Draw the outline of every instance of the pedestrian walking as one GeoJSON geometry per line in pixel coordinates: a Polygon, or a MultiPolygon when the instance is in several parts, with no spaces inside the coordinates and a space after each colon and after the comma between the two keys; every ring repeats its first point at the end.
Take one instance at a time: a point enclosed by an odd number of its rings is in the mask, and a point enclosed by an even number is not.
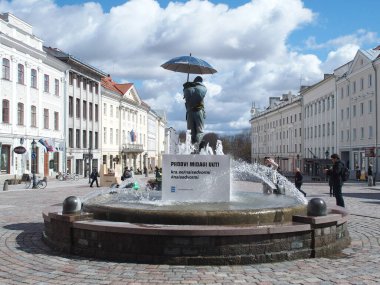
{"type": "Polygon", "coordinates": [[[295,186],[306,198],[306,191],[305,193],[302,189],[301,191],[301,187],[303,183],[303,175],[301,173],[299,168],[296,168],[295,177],[295,186]]]}
{"type": "Polygon", "coordinates": [[[96,182],[97,187],[100,187],[98,181],[98,177],[100,176],[96,168],[93,168],[92,172],[90,176],[91,180],[92,178],[90,185],[90,187],[93,187],[93,183],[96,182]]]}
{"type": "Polygon", "coordinates": [[[372,164],[369,164],[367,173],[368,179],[367,177],[368,181],[368,186],[371,186],[369,187],[373,186],[373,175],[372,164]]]}
{"type": "Polygon", "coordinates": [[[325,169],[324,172],[331,177],[332,183],[333,191],[334,195],[335,193],[336,203],[338,206],[345,207],[343,196],[342,194],[343,178],[345,166],[344,165],[340,160],[340,158],[338,154],[331,154],[331,159],[333,163],[333,165],[331,169],[325,169]]]}

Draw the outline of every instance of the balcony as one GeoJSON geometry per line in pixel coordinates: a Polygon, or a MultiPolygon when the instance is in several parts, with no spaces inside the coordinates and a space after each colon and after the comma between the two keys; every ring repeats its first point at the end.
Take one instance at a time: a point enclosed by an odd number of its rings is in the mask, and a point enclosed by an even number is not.
{"type": "Polygon", "coordinates": [[[122,153],[142,153],[144,151],[143,146],[142,144],[123,144],[122,147],[122,153]]]}

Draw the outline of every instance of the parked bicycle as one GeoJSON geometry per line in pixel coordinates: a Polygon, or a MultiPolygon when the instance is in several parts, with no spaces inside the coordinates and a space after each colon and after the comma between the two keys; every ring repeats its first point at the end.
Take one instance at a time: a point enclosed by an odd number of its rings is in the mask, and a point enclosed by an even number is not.
{"type": "MultiPolygon", "coordinates": [[[[41,179],[40,177],[36,177],[36,185],[39,189],[43,189],[46,188],[47,184],[47,180],[46,177],[45,177],[41,179]]],[[[31,175],[30,174],[29,179],[25,180],[25,188],[27,189],[32,188],[33,184],[33,176],[31,175]]]]}
{"type": "Polygon", "coordinates": [[[71,173],[73,174],[62,172],[64,173],[58,172],[58,175],[56,177],[59,181],[70,180],[75,180],[75,181],[79,180],[79,175],[77,174],[71,173]]]}

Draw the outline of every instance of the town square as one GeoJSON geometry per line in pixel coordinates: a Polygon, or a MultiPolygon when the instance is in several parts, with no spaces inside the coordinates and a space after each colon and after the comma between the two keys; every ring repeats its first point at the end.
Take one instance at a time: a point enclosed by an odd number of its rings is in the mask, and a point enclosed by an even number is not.
{"type": "Polygon", "coordinates": [[[311,0],[88,0],[0,0],[0,218],[0,284],[365,284],[380,284],[379,185],[380,127],[379,123],[380,45],[376,22],[371,15],[380,5],[369,0],[355,1],[315,2],[311,0]]]}

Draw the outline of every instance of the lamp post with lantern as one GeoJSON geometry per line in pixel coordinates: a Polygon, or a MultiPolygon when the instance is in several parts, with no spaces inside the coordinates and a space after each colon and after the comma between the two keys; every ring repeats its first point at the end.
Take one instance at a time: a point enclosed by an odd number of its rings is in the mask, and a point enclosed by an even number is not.
{"type": "Polygon", "coordinates": [[[36,143],[34,138],[31,144],[32,146],[32,155],[31,153],[32,159],[32,189],[37,189],[36,176],[36,143]]]}

